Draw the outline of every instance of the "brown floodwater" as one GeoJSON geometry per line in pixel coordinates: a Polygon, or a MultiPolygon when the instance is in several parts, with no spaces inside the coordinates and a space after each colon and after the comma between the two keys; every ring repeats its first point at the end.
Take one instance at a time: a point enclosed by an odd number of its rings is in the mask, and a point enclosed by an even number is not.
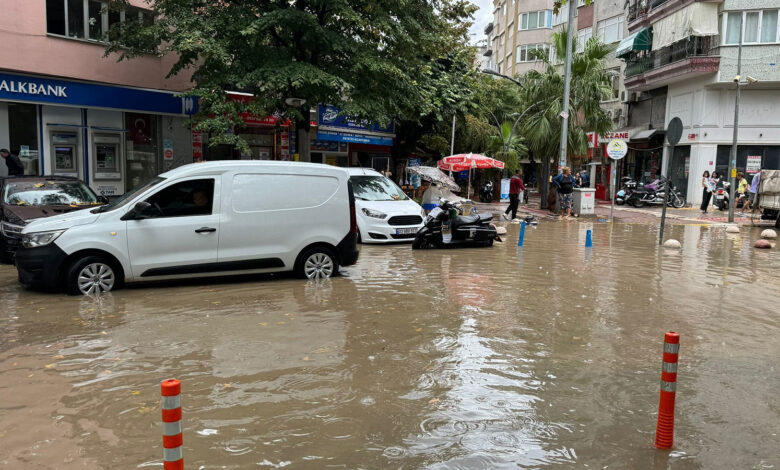
{"type": "Polygon", "coordinates": [[[283,277],[261,277],[133,287],[94,299],[37,293],[20,287],[13,266],[0,266],[0,468],[162,468],[159,381],[173,377],[182,379],[185,465],[191,469],[288,468],[408,469],[567,468],[660,469],[780,468],[780,251],[752,249],[759,230],[747,227],[738,235],[727,235],[722,227],[671,226],[669,235],[682,241],[682,250],[658,249],[656,225],[544,221],[527,231],[523,249],[516,246],[518,226],[510,226],[506,243],[483,249],[412,251],[410,246],[362,246],[360,261],[338,278],[317,285],[283,277]],[[674,450],[666,452],[653,449],[664,331],[681,333],[674,450]],[[593,228],[593,249],[584,249],[585,229],[593,228]]]}

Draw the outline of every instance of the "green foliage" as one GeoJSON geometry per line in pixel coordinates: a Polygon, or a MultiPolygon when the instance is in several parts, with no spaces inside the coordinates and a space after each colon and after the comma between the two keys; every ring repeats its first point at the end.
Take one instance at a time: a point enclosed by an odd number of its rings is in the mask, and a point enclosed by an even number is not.
{"type": "MultiPolygon", "coordinates": [[[[117,53],[121,60],[149,53],[151,43],[158,43],[158,55],[171,55],[178,58],[168,74],[191,73],[194,86],[190,92],[200,97],[199,128],[213,133],[215,143],[235,141],[236,137],[224,132],[240,121],[239,114],[246,111],[259,116],[275,113],[292,118],[308,127],[308,108],[319,103],[333,104],[353,116],[383,123],[395,120],[431,125],[447,119],[454,112],[463,112],[468,108],[470,87],[463,85],[474,77],[467,44],[468,20],[476,9],[468,0],[257,0],[237,1],[155,0],[151,5],[157,18],[153,25],[124,25],[120,34],[114,34],[106,54],[117,53]],[[253,93],[258,98],[245,104],[227,100],[224,91],[231,89],[253,93]],[[305,99],[307,104],[301,109],[292,108],[284,103],[290,97],[305,99]]],[[[112,0],[111,7],[126,4],[128,0],[112,0]]]]}

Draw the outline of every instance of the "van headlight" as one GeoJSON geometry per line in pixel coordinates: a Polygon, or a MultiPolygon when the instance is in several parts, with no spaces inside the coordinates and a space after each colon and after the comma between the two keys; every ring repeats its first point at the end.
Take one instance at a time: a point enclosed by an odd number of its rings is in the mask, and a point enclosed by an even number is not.
{"type": "Polygon", "coordinates": [[[31,248],[40,247],[48,245],[57,239],[66,230],[60,230],[41,232],[28,233],[22,235],[22,245],[26,248],[31,248]]]}
{"type": "Polygon", "coordinates": [[[387,214],[369,209],[365,208],[362,208],[362,211],[366,216],[379,219],[385,219],[387,216],[387,214]]]}
{"type": "Polygon", "coordinates": [[[5,236],[11,238],[11,237],[16,238],[20,237],[22,229],[25,227],[21,225],[12,224],[3,220],[0,224],[0,233],[5,236]]]}

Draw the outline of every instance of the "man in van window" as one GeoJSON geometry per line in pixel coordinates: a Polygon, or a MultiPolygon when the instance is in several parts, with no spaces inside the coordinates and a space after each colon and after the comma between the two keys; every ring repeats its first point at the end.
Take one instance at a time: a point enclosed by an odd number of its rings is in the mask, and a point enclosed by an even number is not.
{"type": "Polygon", "coordinates": [[[7,149],[3,148],[4,149],[0,149],[0,155],[5,161],[5,163],[8,169],[8,176],[24,176],[24,167],[21,161],[18,156],[11,154],[7,149]]]}
{"type": "Polygon", "coordinates": [[[205,190],[201,189],[197,189],[192,193],[193,201],[195,207],[193,211],[195,215],[206,215],[211,213],[211,199],[205,190]]]}

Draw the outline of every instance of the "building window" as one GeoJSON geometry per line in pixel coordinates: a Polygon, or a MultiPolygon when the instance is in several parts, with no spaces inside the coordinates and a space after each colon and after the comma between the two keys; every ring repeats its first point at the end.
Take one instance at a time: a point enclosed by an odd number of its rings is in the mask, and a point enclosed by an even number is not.
{"type": "Polygon", "coordinates": [[[602,43],[607,44],[617,42],[623,39],[624,25],[624,15],[621,15],[598,22],[598,36],[602,43]]]}
{"type": "Polygon", "coordinates": [[[528,44],[524,45],[517,46],[517,51],[516,55],[517,63],[528,62],[534,62],[539,60],[536,53],[535,55],[532,51],[542,51],[545,57],[549,58],[550,50],[550,44],[528,44]]]}
{"type": "Polygon", "coordinates": [[[780,42],[780,31],[778,28],[778,10],[773,10],[754,11],[744,12],[730,12],[725,14],[724,26],[726,31],[724,38],[724,44],[738,44],[740,36],[740,23],[744,22],[742,41],[746,44],[767,43],[775,43],[780,42]]]}
{"type": "MultiPolygon", "coordinates": [[[[557,14],[553,15],[552,20],[552,26],[557,26],[568,22],[568,3],[561,6],[557,14]]],[[[578,15],[578,11],[579,10],[575,9],[575,17],[579,16],[578,15]]]]}
{"type": "Polygon", "coordinates": [[[584,28],[578,31],[577,35],[576,52],[583,52],[586,44],[588,40],[592,37],[593,30],[592,26],[587,28],[584,28]]]}
{"type": "Polygon", "coordinates": [[[118,26],[114,31],[110,31],[112,26],[119,25],[123,22],[137,20],[148,26],[154,22],[154,14],[150,11],[128,6],[124,10],[114,7],[108,8],[107,1],[89,0],[46,0],[47,32],[51,34],[73,38],[100,41],[117,38],[119,33],[118,26]]]}
{"type": "Polygon", "coordinates": [[[519,30],[528,30],[544,28],[552,28],[552,10],[541,10],[539,11],[528,12],[522,14],[520,23],[519,30]]]}

